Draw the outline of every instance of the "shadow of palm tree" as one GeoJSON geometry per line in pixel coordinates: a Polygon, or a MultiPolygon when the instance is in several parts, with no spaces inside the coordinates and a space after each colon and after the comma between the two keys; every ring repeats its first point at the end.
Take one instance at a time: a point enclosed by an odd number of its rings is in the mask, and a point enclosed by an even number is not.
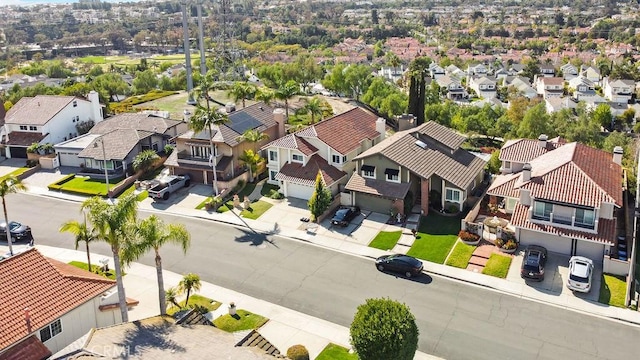
{"type": "Polygon", "coordinates": [[[275,223],[273,229],[269,230],[268,232],[260,233],[250,228],[250,230],[240,229],[243,235],[236,237],[235,241],[241,243],[250,243],[251,246],[258,246],[264,244],[265,242],[277,248],[278,248],[274,240],[269,238],[271,236],[280,233],[280,228],[278,224],[279,223],[275,223]]]}
{"type": "Polygon", "coordinates": [[[152,348],[163,349],[164,351],[179,352],[185,352],[186,349],[171,339],[172,334],[175,330],[175,325],[171,322],[162,318],[158,318],[157,321],[147,322],[135,321],[131,323],[131,327],[124,331],[122,342],[116,344],[128,350],[129,353],[125,354],[123,358],[127,359],[131,356],[137,359],[136,349],[152,348]]]}

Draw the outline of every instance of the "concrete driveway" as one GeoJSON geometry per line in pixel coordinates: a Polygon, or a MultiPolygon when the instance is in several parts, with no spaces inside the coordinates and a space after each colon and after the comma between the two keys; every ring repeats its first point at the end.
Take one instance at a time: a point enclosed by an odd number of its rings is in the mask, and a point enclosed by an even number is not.
{"type": "Polygon", "coordinates": [[[592,280],[592,288],[590,292],[585,294],[568,290],[566,284],[569,274],[568,264],[570,257],[552,252],[548,253],[547,263],[545,267],[545,277],[543,282],[537,282],[523,279],[520,275],[520,270],[524,256],[524,251],[520,251],[518,255],[513,258],[507,278],[508,281],[519,284],[523,284],[534,290],[544,294],[572,298],[576,298],[598,302],[602,274],[602,263],[594,263],[594,272],[592,280]]]}
{"type": "Polygon", "coordinates": [[[159,210],[175,209],[180,208],[194,209],[203,201],[212,194],[212,190],[211,186],[203,184],[195,184],[187,188],[183,188],[171,194],[170,198],[168,200],[154,199],[148,197],[140,202],[140,207],[143,208],[159,210]]]}

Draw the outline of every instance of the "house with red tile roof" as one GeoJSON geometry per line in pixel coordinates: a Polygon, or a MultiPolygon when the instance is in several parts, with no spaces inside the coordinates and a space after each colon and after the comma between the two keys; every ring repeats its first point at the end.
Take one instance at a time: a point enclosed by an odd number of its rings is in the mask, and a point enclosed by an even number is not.
{"type": "Polygon", "coordinates": [[[517,140],[505,144],[501,158],[503,162],[503,174],[499,175],[487,191],[492,203],[504,201],[506,213],[511,215],[509,227],[514,228],[516,237],[522,246],[541,245],[550,251],[566,255],[579,255],[588,257],[597,262],[602,262],[604,255],[613,254],[617,239],[617,217],[623,207],[623,192],[622,147],[616,147],[613,154],[578,143],[546,142],[542,140],[517,140]],[[511,162],[511,169],[504,165],[511,162]]]}
{"type": "Polygon", "coordinates": [[[0,301],[3,305],[0,309],[0,359],[41,360],[62,349],[93,328],[108,326],[121,322],[120,313],[117,307],[117,300],[116,282],[107,278],[43,256],[34,247],[23,252],[0,261],[0,301]]]}
{"type": "Polygon", "coordinates": [[[4,126],[0,132],[0,146],[4,146],[6,157],[27,158],[27,148],[34,143],[46,144],[44,143],[56,144],[80,136],[78,126],[85,123],[98,123],[103,120],[102,110],[97,92],[91,91],[88,95],[88,99],[73,96],[43,95],[38,95],[34,97],[23,97],[6,113],[4,126]]]}
{"type": "Polygon", "coordinates": [[[351,160],[364,151],[378,143],[384,138],[385,130],[385,120],[361,108],[357,107],[350,110],[268,143],[262,149],[267,151],[268,183],[280,186],[281,191],[285,196],[303,199],[309,199],[313,192],[317,173],[321,173],[325,186],[331,189],[332,194],[337,194],[346,183],[354,168],[351,160]]]}

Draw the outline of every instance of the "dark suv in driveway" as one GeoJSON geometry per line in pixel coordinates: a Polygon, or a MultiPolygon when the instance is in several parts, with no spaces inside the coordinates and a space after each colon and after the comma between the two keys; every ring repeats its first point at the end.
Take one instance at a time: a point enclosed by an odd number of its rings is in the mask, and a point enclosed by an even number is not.
{"type": "MultiPolygon", "coordinates": [[[[9,221],[9,227],[11,238],[12,243],[23,242],[33,244],[33,236],[30,227],[26,225],[13,221],[9,221]]],[[[0,242],[7,242],[6,229],[6,221],[0,221],[0,242]]]]}
{"type": "Polygon", "coordinates": [[[544,281],[544,268],[546,263],[547,257],[547,251],[544,247],[535,245],[529,245],[525,251],[521,269],[521,277],[527,279],[538,281],[544,281]]]}

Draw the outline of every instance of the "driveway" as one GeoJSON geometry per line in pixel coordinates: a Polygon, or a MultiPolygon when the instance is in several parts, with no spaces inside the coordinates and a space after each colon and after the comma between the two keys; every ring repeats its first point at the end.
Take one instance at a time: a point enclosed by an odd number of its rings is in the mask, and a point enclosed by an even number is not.
{"type": "Polygon", "coordinates": [[[570,291],[565,285],[569,275],[568,265],[570,257],[565,255],[549,252],[546,266],[545,267],[545,276],[544,281],[540,282],[525,280],[520,277],[520,270],[524,255],[524,251],[520,251],[518,255],[513,258],[507,278],[508,281],[524,285],[542,294],[564,297],[568,299],[575,298],[597,302],[598,300],[602,274],[602,263],[595,263],[593,278],[592,288],[590,292],[586,294],[570,291]]]}

